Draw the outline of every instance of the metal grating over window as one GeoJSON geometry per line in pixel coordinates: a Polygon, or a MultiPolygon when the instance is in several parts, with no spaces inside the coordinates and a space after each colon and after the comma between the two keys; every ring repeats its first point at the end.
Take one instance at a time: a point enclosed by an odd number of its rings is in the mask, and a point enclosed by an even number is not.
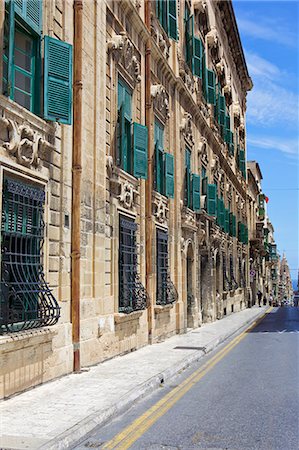
{"type": "Polygon", "coordinates": [[[242,263],[242,259],[240,256],[239,261],[239,267],[240,283],[240,287],[246,287],[246,285],[245,270],[246,270],[245,261],[242,263]]]}
{"type": "Polygon", "coordinates": [[[230,255],[230,289],[233,290],[237,289],[239,286],[236,280],[234,274],[234,270],[233,257],[234,256],[230,255]]]}
{"type": "Polygon", "coordinates": [[[145,309],[147,305],[148,295],[144,287],[140,281],[137,271],[137,257],[136,234],[137,225],[133,220],[125,219],[121,217],[120,220],[119,256],[119,311],[127,314],[136,311],[145,309]]]}
{"type": "Polygon", "coordinates": [[[157,230],[156,239],[157,237],[157,277],[156,300],[156,305],[162,305],[171,304],[175,302],[178,298],[177,290],[176,289],[170,278],[169,272],[168,261],[168,236],[167,232],[161,230],[157,230]]]}
{"type": "Polygon", "coordinates": [[[3,187],[2,204],[1,244],[0,323],[0,332],[10,332],[56,324],[60,316],[60,309],[45,280],[42,262],[42,252],[44,240],[44,223],[43,216],[44,212],[45,194],[44,190],[18,181],[13,179],[5,178],[3,187]]]}

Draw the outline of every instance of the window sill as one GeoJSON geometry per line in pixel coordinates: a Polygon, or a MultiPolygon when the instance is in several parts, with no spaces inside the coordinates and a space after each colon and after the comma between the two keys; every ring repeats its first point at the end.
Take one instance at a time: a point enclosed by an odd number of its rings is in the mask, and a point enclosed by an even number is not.
{"type": "Polygon", "coordinates": [[[55,135],[55,131],[56,123],[50,123],[46,121],[27,109],[23,107],[14,101],[2,94],[0,95],[1,110],[5,110],[5,117],[10,118],[16,121],[21,124],[22,123],[27,122],[32,125],[40,132],[46,133],[48,134],[55,135]]]}
{"type": "Polygon", "coordinates": [[[0,348],[1,352],[5,353],[6,352],[19,350],[34,345],[41,344],[47,342],[52,341],[53,337],[57,334],[56,330],[52,328],[40,328],[38,329],[27,330],[16,332],[14,332],[3,335],[0,336],[0,348]]]}
{"type": "Polygon", "coordinates": [[[138,310],[140,311],[135,311],[131,313],[127,314],[123,313],[115,313],[114,318],[115,325],[116,324],[120,324],[132,321],[137,320],[141,317],[145,310],[138,310]]]}
{"type": "Polygon", "coordinates": [[[154,310],[155,315],[161,314],[161,313],[170,311],[173,307],[175,303],[175,302],[170,304],[164,305],[155,305],[154,310]]]}

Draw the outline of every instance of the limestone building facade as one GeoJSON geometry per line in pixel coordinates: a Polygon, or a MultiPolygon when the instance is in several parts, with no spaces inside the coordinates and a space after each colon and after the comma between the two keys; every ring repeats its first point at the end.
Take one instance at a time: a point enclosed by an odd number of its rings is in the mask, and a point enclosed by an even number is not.
{"type": "Polygon", "coordinates": [[[252,85],[246,64],[231,1],[191,0],[144,1],[136,0],[0,1],[1,56],[0,133],[1,243],[1,322],[0,351],[5,362],[1,370],[1,396],[5,397],[53,378],[158,341],[250,306],[249,244],[248,227],[250,215],[246,163],[246,96],[252,85]]]}

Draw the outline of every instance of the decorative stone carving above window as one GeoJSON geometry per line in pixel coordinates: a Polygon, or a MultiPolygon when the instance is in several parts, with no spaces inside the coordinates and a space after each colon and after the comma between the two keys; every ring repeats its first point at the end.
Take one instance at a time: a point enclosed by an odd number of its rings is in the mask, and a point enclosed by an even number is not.
{"type": "Polygon", "coordinates": [[[196,223],[195,212],[185,206],[183,206],[182,209],[181,218],[182,216],[182,228],[186,229],[184,228],[190,229],[194,231],[197,229],[196,223]]]}
{"type": "Polygon", "coordinates": [[[229,200],[232,200],[232,195],[233,191],[231,183],[226,183],[226,188],[227,196],[229,200]]]}
{"type": "Polygon", "coordinates": [[[54,146],[45,140],[38,132],[31,129],[29,125],[19,125],[13,119],[2,117],[0,120],[0,127],[2,130],[1,134],[6,134],[6,138],[4,138],[0,144],[7,152],[11,156],[16,157],[17,162],[27,167],[31,167],[36,168],[40,166],[40,161],[43,156],[46,149],[53,150],[54,146]]]}
{"type": "Polygon", "coordinates": [[[114,35],[108,43],[107,42],[108,52],[113,54],[116,61],[123,66],[125,70],[129,73],[134,83],[138,83],[141,81],[140,68],[140,56],[138,52],[133,44],[129,38],[126,32],[120,32],[120,35],[114,35]]]}
{"type": "Polygon", "coordinates": [[[245,117],[241,116],[240,121],[239,131],[240,139],[244,140],[245,138],[245,129],[244,118],[245,117]]]}
{"type": "Polygon", "coordinates": [[[210,31],[207,33],[206,37],[208,46],[211,48],[213,47],[217,47],[218,45],[218,34],[217,29],[213,26],[212,26],[210,31]]]}
{"type": "Polygon", "coordinates": [[[194,3],[194,11],[199,13],[200,14],[206,14],[207,10],[207,2],[204,0],[195,0],[194,3]]]}
{"type": "Polygon", "coordinates": [[[234,101],[233,108],[234,124],[235,128],[239,127],[240,125],[241,113],[240,109],[240,105],[238,101],[236,101],[235,103],[234,101]]]}
{"type": "Polygon", "coordinates": [[[233,104],[232,103],[232,94],[231,79],[229,75],[227,78],[226,84],[224,86],[223,91],[226,99],[226,103],[229,105],[233,104]]]}
{"type": "Polygon", "coordinates": [[[155,211],[154,210],[154,215],[159,223],[163,224],[167,223],[169,209],[167,199],[166,199],[161,196],[156,196],[153,204],[155,211]]]}
{"type": "Polygon", "coordinates": [[[206,166],[207,166],[209,162],[208,157],[207,140],[205,137],[202,137],[201,140],[200,144],[199,142],[199,147],[198,154],[201,158],[202,163],[206,166]]]}
{"type": "Polygon", "coordinates": [[[153,99],[153,106],[157,113],[163,117],[165,121],[170,117],[169,106],[169,97],[164,87],[161,84],[151,85],[151,95],[153,99]]]}
{"type": "Polygon", "coordinates": [[[170,42],[167,35],[160,24],[158,20],[154,14],[152,14],[151,17],[151,35],[163,54],[163,55],[167,60],[169,56],[169,54],[170,42]]]}
{"type": "Polygon", "coordinates": [[[118,197],[119,201],[124,207],[128,209],[132,209],[135,203],[136,196],[138,195],[138,190],[131,184],[127,181],[125,181],[120,184],[121,190],[120,194],[118,197]]]}
{"type": "Polygon", "coordinates": [[[225,65],[224,60],[222,57],[219,62],[216,63],[216,70],[218,78],[222,87],[223,86],[225,85],[225,65]]]}
{"type": "Polygon", "coordinates": [[[179,74],[189,91],[193,94],[195,91],[195,84],[193,75],[189,67],[186,63],[179,48],[177,50],[177,54],[179,65],[179,74]]]}
{"type": "Polygon", "coordinates": [[[192,118],[190,113],[186,112],[185,112],[180,126],[180,130],[183,136],[186,141],[190,146],[191,148],[194,144],[194,141],[192,127],[192,118]]]}

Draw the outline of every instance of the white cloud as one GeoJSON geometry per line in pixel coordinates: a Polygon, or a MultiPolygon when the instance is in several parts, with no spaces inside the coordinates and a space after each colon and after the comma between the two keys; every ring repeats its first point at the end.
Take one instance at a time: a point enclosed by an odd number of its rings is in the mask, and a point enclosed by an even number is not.
{"type": "Polygon", "coordinates": [[[238,17],[238,27],[242,33],[251,37],[269,41],[274,42],[292,47],[297,47],[297,37],[295,33],[279,23],[279,19],[274,22],[270,22],[266,20],[262,20],[259,16],[259,22],[255,19],[246,18],[238,17]]]}
{"type": "Polygon", "coordinates": [[[269,61],[254,53],[249,51],[245,51],[247,64],[250,75],[254,77],[264,77],[268,78],[272,80],[280,76],[281,71],[280,71],[279,67],[275,65],[269,61]]]}
{"type": "Polygon", "coordinates": [[[247,141],[248,145],[255,148],[259,148],[267,150],[275,150],[279,151],[292,158],[298,159],[299,155],[299,139],[293,138],[286,139],[282,137],[278,137],[258,136],[252,137],[248,136],[247,141]]]}

